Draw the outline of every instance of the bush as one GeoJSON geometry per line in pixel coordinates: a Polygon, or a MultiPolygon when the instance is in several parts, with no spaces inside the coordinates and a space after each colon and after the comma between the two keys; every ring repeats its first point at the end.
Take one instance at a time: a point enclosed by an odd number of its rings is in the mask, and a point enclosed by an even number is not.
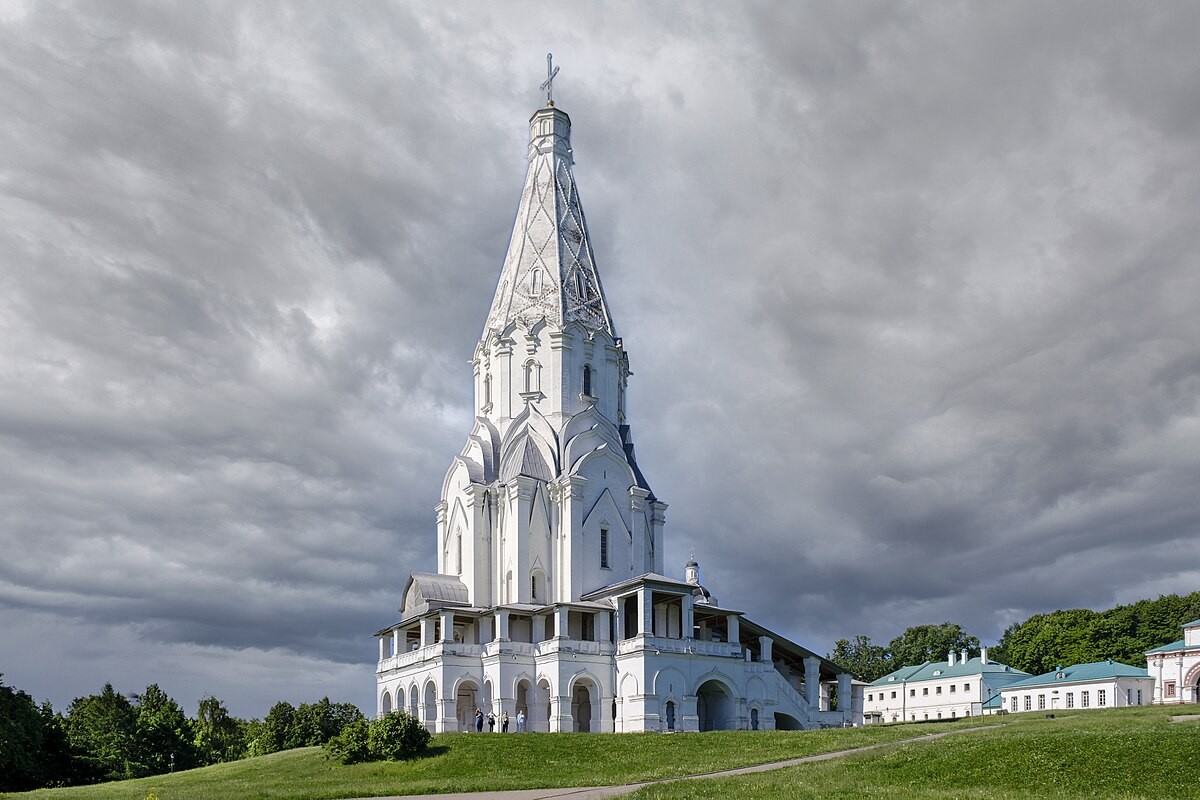
{"type": "Polygon", "coordinates": [[[430,734],[418,720],[404,712],[390,712],[370,722],[360,719],[347,724],[339,735],[329,740],[325,747],[329,755],[345,764],[382,760],[404,760],[421,754],[426,748],[431,738],[430,734]]]}
{"type": "Polygon", "coordinates": [[[369,724],[364,718],[347,724],[339,734],[328,741],[325,746],[330,756],[339,760],[344,764],[353,764],[373,760],[369,747],[369,724]]]}
{"type": "Polygon", "coordinates": [[[368,748],[376,760],[402,760],[411,758],[423,752],[431,739],[430,733],[420,721],[404,712],[390,712],[370,722],[369,730],[368,748]]]}

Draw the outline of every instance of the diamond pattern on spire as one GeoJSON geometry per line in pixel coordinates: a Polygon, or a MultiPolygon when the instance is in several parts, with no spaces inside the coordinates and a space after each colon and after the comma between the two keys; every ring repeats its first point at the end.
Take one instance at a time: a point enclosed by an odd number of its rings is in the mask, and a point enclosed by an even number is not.
{"type": "MultiPolygon", "coordinates": [[[[575,321],[592,331],[602,330],[615,336],[594,261],[585,219],[572,172],[568,140],[536,138],[531,144],[530,163],[510,242],[494,300],[486,322],[485,331],[500,331],[516,320],[531,324],[544,317],[560,328],[575,321]]],[[[537,113],[562,114],[556,110],[548,109],[537,113]]]]}

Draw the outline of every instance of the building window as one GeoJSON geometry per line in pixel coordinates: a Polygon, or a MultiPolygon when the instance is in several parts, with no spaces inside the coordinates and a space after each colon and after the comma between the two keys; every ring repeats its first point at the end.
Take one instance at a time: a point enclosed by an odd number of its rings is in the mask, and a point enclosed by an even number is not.
{"type": "Polygon", "coordinates": [[[923,696],[927,696],[929,692],[929,691],[928,687],[923,687],[922,692],[923,696]]]}
{"type": "Polygon", "coordinates": [[[867,698],[869,702],[874,700],[873,694],[868,694],[867,698]]]}
{"type": "Polygon", "coordinates": [[[1016,713],[1018,710],[1018,698],[1014,696],[1011,699],[1010,704],[1010,708],[1011,712],[1016,713]]]}
{"type": "Polygon", "coordinates": [[[1137,705],[1143,705],[1143,699],[1142,690],[1138,688],[1137,693],[1137,705]]]}
{"type": "Polygon", "coordinates": [[[1126,693],[1126,705],[1132,705],[1132,689],[1127,688],[1126,693]]]}
{"type": "Polygon", "coordinates": [[[956,686],[955,684],[951,684],[949,688],[950,688],[950,693],[955,693],[956,691],[956,686]]]}
{"type": "Polygon", "coordinates": [[[531,600],[536,601],[538,598],[537,576],[531,573],[530,580],[531,600]]]}
{"type": "Polygon", "coordinates": [[[896,692],[894,691],[893,690],[890,694],[891,699],[896,699],[896,692]]]}
{"type": "Polygon", "coordinates": [[[1074,693],[1066,693],[1066,709],[1074,708],[1074,693]]]}
{"type": "Polygon", "coordinates": [[[1175,697],[1176,693],[1176,683],[1173,681],[1168,681],[1164,683],[1164,697],[1175,697]]]}
{"type": "Polygon", "coordinates": [[[938,686],[935,693],[938,695],[942,695],[942,687],[938,686]]]}
{"type": "Polygon", "coordinates": [[[1106,706],[1106,689],[1099,689],[1097,692],[1097,704],[1100,708],[1106,706]]]}
{"type": "Polygon", "coordinates": [[[1044,693],[1037,696],[1037,704],[1038,710],[1044,710],[1046,706],[1045,697],[1044,693]]]}
{"type": "Polygon", "coordinates": [[[540,365],[535,359],[531,359],[524,363],[523,374],[524,392],[529,393],[540,391],[540,365]]]}
{"type": "Polygon", "coordinates": [[[968,683],[964,683],[963,687],[964,685],[963,691],[965,692],[969,692],[970,690],[970,684],[968,683]]]}
{"type": "Polygon", "coordinates": [[[484,376],[483,387],[483,405],[485,408],[491,405],[492,401],[491,392],[492,383],[490,374],[484,376]]]}
{"type": "Polygon", "coordinates": [[[583,386],[582,393],[586,396],[592,396],[592,369],[589,365],[585,365],[583,369],[583,386]]]}
{"type": "Polygon", "coordinates": [[[1080,694],[1080,703],[1081,707],[1086,708],[1090,706],[1090,691],[1082,691],[1080,694]]]}
{"type": "Polygon", "coordinates": [[[600,533],[600,567],[606,569],[610,569],[609,558],[609,531],[605,528],[601,528],[600,533]]]}
{"type": "Polygon", "coordinates": [[[1032,710],[1032,699],[1030,695],[1026,695],[1024,698],[1024,710],[1028,711],[1032,710]]]}
{"type": "Polygon", "coordinates": [[[541,270],[536,268],[531,272],[530,279],[530,294],[535,295],[539,294],[541,292],[542,284],[542,279],[541,270]]]}
{"type": "Polygon", "coordinates": [[[916,695],[916,690],[914,689],[910,689],[910,697],[915,697],[916,695]]]}

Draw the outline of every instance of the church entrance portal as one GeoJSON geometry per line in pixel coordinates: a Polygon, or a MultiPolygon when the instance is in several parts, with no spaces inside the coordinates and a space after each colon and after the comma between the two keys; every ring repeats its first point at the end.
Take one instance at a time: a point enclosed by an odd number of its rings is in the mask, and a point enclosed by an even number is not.
{"type": "Polygon", "coordinates": [[[589,732],[593,730],[592,720],[593,712],[592,691],[594,687],[591,681],[581,680],[575,684],[572,692],[571,707],[571,714],[573,722],[572,729],[576,732],[589,732]]]}
{"type": "Polygon", "coordinates": [[[458,686],[456,701],[456,715],[459,731],[475,731],[475,710],[479,705],[477,697],[478,687],[472,681],[465,681],[458,686]]]}
{"type": "Polygon", "coordinates": [[[711,680],[701,685],[697,692],[697,711],[701,731],[721,730],[734,729],[734,712],[733,701],[726,689],[719,681],[711,680]]]}

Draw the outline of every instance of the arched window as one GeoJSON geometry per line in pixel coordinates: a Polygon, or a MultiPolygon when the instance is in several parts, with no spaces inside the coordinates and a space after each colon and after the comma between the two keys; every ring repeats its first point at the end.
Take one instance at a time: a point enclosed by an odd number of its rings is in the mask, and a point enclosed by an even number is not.
{"type": "Polygon", "coordinates": [[[584,365],[583,370],[583,386],[582,393],[586,396],[592,396],[592,368],[588,365],[584,365]]]}
{"type": "Polygon", "coordinates": [[[532,270],[530,277],[530,293],[536,295],[541,292],[542,284],[542,277],[540,269],[536,268],[532,270]]]}
{"type": "Polygon", "coordinates": [[[530,359],[524,363],[524,392],[530,393],[540,391],[540,364],[534,359],[530,359]]]}
{"type": "Polygon", "coordinates": [[[674,731],[676,722],[676,712],[675,703],[672,701],[667,701],[666,706],[666,715],[667,729],[670,731],[674,731]]]}
{"type": "Polygon", "coordinates": [[[482,399],[481,405],[483,409],[487,409],[491,406],[492,400],[492,385],[490,373],[485,375],[483,380],[482,399]]]}
{"type": "Polygon", "coordinates": [[[457,574],[462,575],[463,571],[463,562],[462,535],[460,530],[456,534],[456,568],[457,574]]]}

